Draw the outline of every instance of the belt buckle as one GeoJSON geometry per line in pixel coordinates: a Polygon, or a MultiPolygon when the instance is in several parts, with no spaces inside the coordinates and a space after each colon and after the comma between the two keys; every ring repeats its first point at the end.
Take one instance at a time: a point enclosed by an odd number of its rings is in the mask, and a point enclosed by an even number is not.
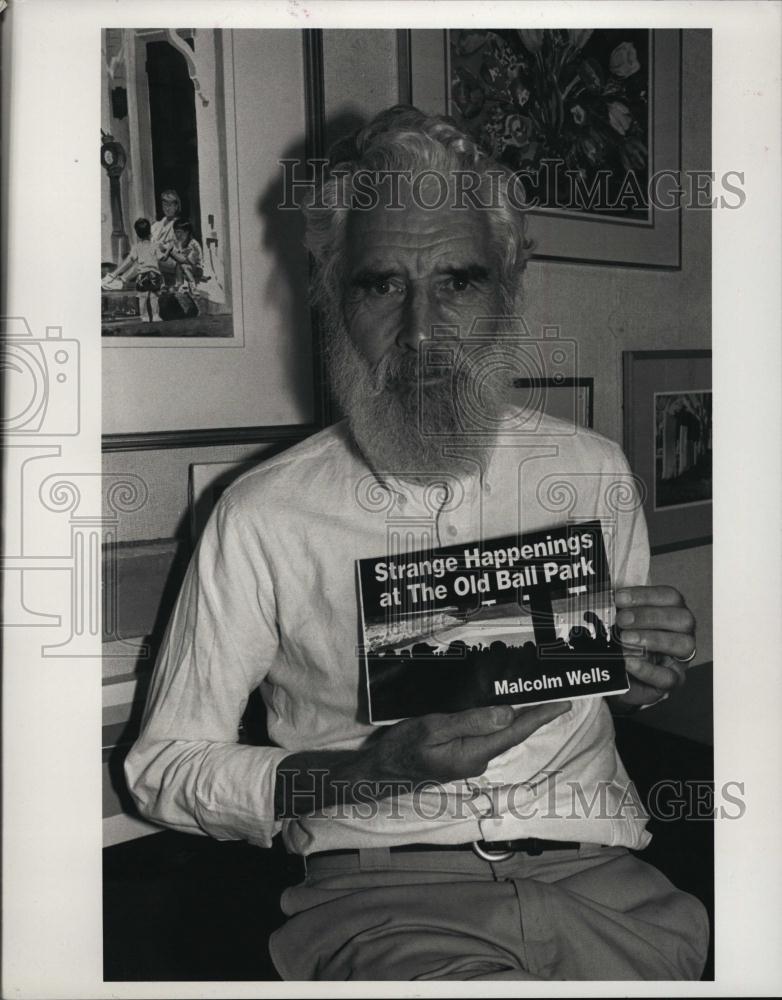
{"type": "Polygon", "coordinates": [[[471,846],[474,853],[482,859],[488,862],[499,862],[508,860],[515,854],[515,850],[493,850],[482,847],[481,844],[486,842],[473,841],[471,846]]]}

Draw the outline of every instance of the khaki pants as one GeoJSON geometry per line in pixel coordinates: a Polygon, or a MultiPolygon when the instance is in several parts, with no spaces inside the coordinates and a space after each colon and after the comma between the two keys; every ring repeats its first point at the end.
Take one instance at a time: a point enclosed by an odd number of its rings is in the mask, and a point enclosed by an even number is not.
{"type": "Polygon", "coordinates": [[[391,853],[386,849],[365,850],[356,855],[311,860],[304,882],[284,892],[281,905],[289,920],[270,939],[271,956],[282,978],[292,980],[698,980],[703,968],[710,935],[705,908],[693,897],[676,889],[662,874],[623,849],[584,845],[577,851],[552,851],[533,858],[521,853],[506,861],[491,864],[466,851],[391,853]]]}

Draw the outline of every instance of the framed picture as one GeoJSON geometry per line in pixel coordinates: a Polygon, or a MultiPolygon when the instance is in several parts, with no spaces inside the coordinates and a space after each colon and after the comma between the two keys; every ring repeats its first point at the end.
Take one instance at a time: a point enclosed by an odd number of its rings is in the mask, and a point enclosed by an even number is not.
{"type": "Polygon", "coordinates": [[[706,350],[680,351],[624,351],[624,447],[632,468],[645,486],[644,508],[647,519],[652,552],[657,553],[712,543],[712,402],[711,351],[706,350]]]}
{"type": "Polygon", "coordinates": [[[100,161],[103,169],[101,227],[101,325],[103,337],[123,338],[233,337],[241,333],[241,315],[234,316],[231,274],[231,252],[237,220],[229,218],[227,172],[235,163],[235,137],[226,133],[226,108],[220,94],[232,81],[232,48],[223,48],[221,32],[207,29],[107,28],[102,31],[103,74],[100,161]]]}
{"type": "Polygon", "coordinates": [[[569,377],[565,378],[514,378],[512,401],[525,411],[532,409],[539,409],[551,416],[585,428],[593,428],[594,390],[594,379],[587,377],[569,377]]]}
{"type": "Polygon", "coordinates": [[[535,256],[572,261],[674,269],[680,268],[680,211],[678,199],[681,111],[681,41],[677,30],[627,29],[553,29],[537,30],[473,28],[443,31],[423,30],[399,32],[400,90],[404,98],[426,111],[450,114],[486,151],[515,171],[530,209],[530,234],[535,242],[535,256]]]}
{"type": "Polygon", "coordinates": [[[319,153],[322,130],[322,50],[319,30],[235,31],[215,29],[104,28],[103,33],[101,132],[102,215],[101,280],[104,451],[277,439],[320,424],[321,408],[316,321],[309,306],[307,259],[300,251],[304,225],[301,213],[281,210],[285,192],[281,159],[302,164],[319,153]],[[286,69],[272,81],[258,70],[272,58],[286,69]]]}

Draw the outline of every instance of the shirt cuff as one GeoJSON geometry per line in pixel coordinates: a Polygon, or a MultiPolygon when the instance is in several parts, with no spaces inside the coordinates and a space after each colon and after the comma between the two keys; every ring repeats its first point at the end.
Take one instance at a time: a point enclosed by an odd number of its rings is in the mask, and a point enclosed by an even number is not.
{"type": "Polygon", "coordinates": [[[217,839],[244,839],[258,846],[271,847],[272,838],[283,828],[281,822],[274,816],[274,792],[277,768],[281,760],[290,755],[291,751],[274,747],[257,747],[241,745],[227,745],[214,748],[200,768],[195,791],[195,817],[202,830],[217,839]]]}

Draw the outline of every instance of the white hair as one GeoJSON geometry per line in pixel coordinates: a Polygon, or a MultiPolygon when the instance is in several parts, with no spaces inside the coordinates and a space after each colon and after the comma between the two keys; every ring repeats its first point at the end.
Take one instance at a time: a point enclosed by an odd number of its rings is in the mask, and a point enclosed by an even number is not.
{"type": "Polygon", "coordinates": [[[383,111],[357,133],[336,143],[330,151],[326,177],[312,205],[304,208],[307,224],[307,246],[317,263],[313,284],[313,299],[331,326],[339,324],[346,281],[346,232],[352,197],[355,193],[353,180],[359,172],[370,172],[376,175],[396,171],[417,174],[436,172],[453,182],[460,175],[472,173],[476,182],[470,189],[476,190],[489,179],[492,194],[488,202],[483,198],[480,206],[489,222],[492,245],[498,260],[503,304],[511,311],[519,293],[522,275],[533,244],[527,239],[520,184],[511,171],[491,158],[449,117],[428,115],[411,106],[398,106],[383,111]]]}

